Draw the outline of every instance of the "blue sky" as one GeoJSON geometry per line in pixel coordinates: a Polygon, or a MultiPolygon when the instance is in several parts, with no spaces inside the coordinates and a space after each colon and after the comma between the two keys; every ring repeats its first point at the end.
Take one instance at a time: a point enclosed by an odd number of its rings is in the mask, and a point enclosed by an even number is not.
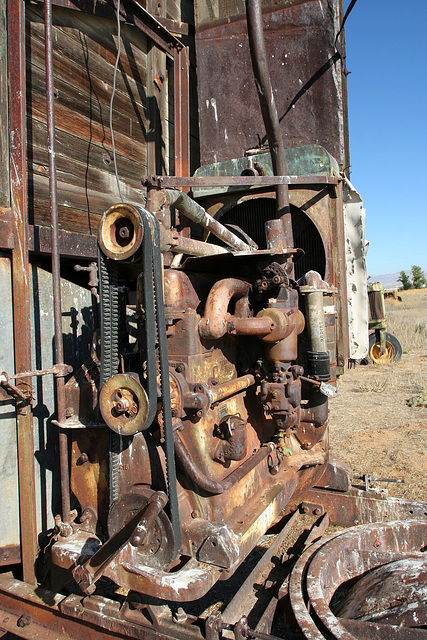
{"type": "MultiPolygon", "coordinates": [[[[427,24],[427,0],[358,0],[346,23],[347,66],[351,73],[348,78],[351,181],[363,198],[367,212],[366,235],[370,243],[368,254],[368,273],[373,276],[407,270],[415,264],[427,270],[427,24]]],[[[349,4],[349,0],[344,0],[345,9],[349,4]]]]}

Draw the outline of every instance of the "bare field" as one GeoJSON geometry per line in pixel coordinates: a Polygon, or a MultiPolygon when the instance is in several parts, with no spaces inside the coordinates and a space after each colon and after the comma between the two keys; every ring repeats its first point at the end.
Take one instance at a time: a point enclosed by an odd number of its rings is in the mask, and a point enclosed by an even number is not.
{"type": "Polygon", "coordinates": [[[403,479],[405,484],[388,484],[378,483],[379,487],[390,490],[388,495],[423,501],[427,501],[427,487],[426,482],[427,460],[426,438],[427,434],[427,289],[401,291],[402,302],[386,298],[387,331],[395,335],[402,345],[403,355],[399,362],[390,364],[359,366],[349,371],[340,379],[338,396],[330,401],[330,434],[331,452],[349,465],[355,477],[368,472],[372,477],[403,479]]]}

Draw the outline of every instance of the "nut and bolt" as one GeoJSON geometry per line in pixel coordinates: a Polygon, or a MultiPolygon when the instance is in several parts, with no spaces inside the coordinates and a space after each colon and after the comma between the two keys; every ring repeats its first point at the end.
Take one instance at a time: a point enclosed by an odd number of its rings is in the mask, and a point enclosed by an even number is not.
{"type": "Polygon", "coordinates": [[[20,628],[24,628],[29,625],[31,624],[31,618],[29,614],[24,614],[20,616],[20,617],[17,621],[17,626],[20,628]]]}
{"type": "Polygon", "coordinates": [[[129,238],[130,234],[129,228],[125,226],[124,226],[120,228],[119,233],[120,238],[124,239],[129,238]]]}
{"type": "Polygon", "coordinates": [[[173,621],[178,624],[184,624],[187,620],[187,615],[183,608],[179,607],[173,615],[173,621]]]}

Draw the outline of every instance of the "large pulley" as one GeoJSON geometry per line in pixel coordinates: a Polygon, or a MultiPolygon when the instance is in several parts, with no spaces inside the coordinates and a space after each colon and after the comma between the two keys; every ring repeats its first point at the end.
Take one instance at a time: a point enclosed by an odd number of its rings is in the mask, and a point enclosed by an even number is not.
{"type": "Polygon", "coordinates": [[[103,386],[100,393],[99,402],[100,410],[103,418],[108,427],[118,434],[124,436],[128,436],[133,435],[144,429],[147,423],[148,411],[149,406],[147,393],[137,379],[132,374],[117,374],[108,379],[103,386]]]}

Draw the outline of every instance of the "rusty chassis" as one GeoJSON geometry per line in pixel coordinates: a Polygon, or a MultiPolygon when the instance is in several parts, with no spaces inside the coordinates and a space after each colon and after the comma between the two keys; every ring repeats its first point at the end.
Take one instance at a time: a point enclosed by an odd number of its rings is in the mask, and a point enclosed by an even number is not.
{"type": "Polygon", "coordinates": [[[330,638],[385,640],[391,637],[397,640],[425,640],[427,615],[425,600],[413,601],[413,592],[424,593],[427,567],[425,552],[427,541],[427,504],[389,498],[386,491],[350,486],[347,470],[332,460],[318,486],[306,491],[299,508],[289,506],[274,539],[243,582],[238,585],[222,612],[216,609],[209,614],[195,615],[193,605],[171,606],[155,600],[144,600],[131,590],[126,597],[85,596],[60,594],[16,580],[11,574],[0,575],[0,628],[28,639],[69,640],[84,636],[90,639],[116,638],[194,640],[205,638],[209,640],[255,638],[267,640],[292,636],[324,640],[330,638]],[[406,585],[403,589],[410,594],[409,603],[395,598],[396,582],[406,585]],[[366,589],[376,589],[376,600],[366,607],[366,589]],[[297,530],[300,538],[289,547],[288,535],[297,530]],[[348,599],[346,584],[352,580],[354,594],[348,599]],[[340,530],[324,538],[330,525],[338,526],[340,530]],[[263,585],[263,598],[259,596],[259,585],[263,585]],[[282,621],[273,625],[274,615],[282,621]],[[325,488],[335,482],[336,489],[325,488]]]}

